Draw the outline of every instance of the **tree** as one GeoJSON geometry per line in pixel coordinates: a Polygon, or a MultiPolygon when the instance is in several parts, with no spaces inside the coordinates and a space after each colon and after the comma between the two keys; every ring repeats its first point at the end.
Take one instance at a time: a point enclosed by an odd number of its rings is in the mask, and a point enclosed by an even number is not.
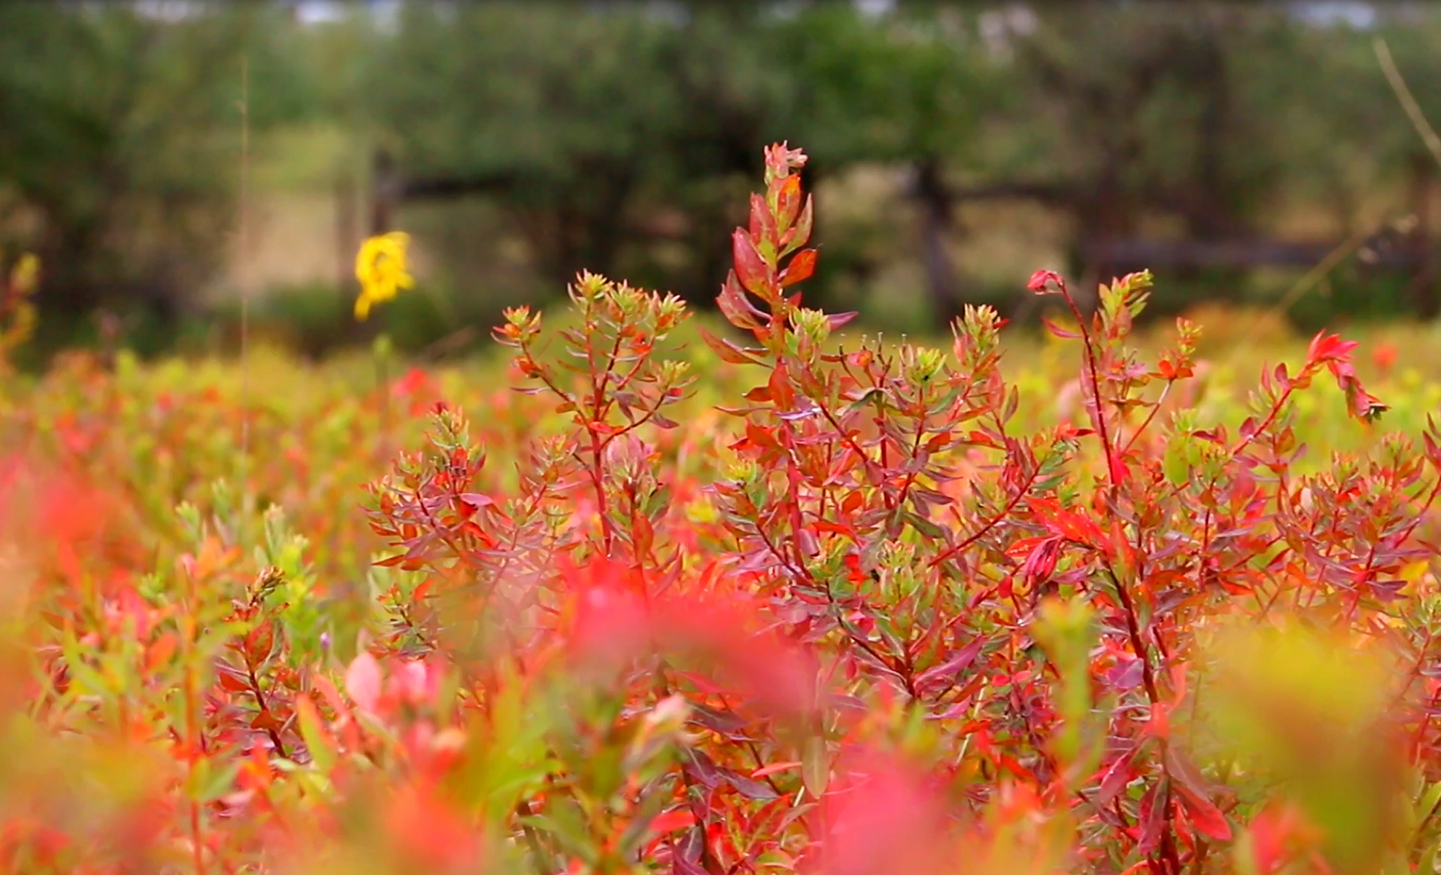
{"type": "MultiPolygon", "coordinates": [[[[885,218],[886,252],[923,266],[932,309],[943,318],[978,296],[949,255],[957,238],[956,206],[982,198],[1011,197],[1043,202],[1068,216],[1074,229],[1072,269],[1095,281],[1137,266],[1097,254],[1152,234],[1158,225],[1184,240],[1217,243],[1277,231],[1276,216],[1325,205],[1354,223],[1360,201],[1416,163],[1417,141],[1375,66],[1369,31],[1307,19],[1303,5],[1287,2],[1154,4],[1099,0],[1081,3],[897,2],[878,12],[845,3],[609,2],[584,4],[407,4],[394,40],[382,40],[363,89],[372,124],[415,196],[479,194],[497,217],[468,236],[519,236],[548,287],[560,288],[581,266],[632,277],[708,304],[723,274],[725,230],[742,219],[728,206],[752,173],[756,143],[788,139],[809,144],[813,182],[863,164],[907,169],[912,215],[885,218]]],[[[1394,37],[1396,55],[1419,92],[1428,92],[1423,64],[1441,32],[1425,4],[1376,4],[1375,28],[1394,37]]],[[[814,299],[835,271],[865,271],[869,257],[819,230],[828,247],[809,295],[814,299]]],[[[1244,270],[1204,276],[1207,294],[1242,294],[1244,270]]],[[[1188,269],[1162,264],[1174,278],[1188,269]]]]}
{"type": "MultiPolygon", "coordinates": [[[[409,181],[399,187],[414,196],[481,194],[502,205],[511,225],[521,230],[540,272],[553,283],[565,282],[581,267],[654,279],[698,302],[708,302],[725,272],[727,228],[740,219],[732,207],[755,168],[755,143],[789,138],[814,143],[813,179],[864,161],[914,164],[927,223],[925,251],[934,255],[951,222],[945,195],[932,180],[967,153],[971,132],[998,89],[981,88],[984,60],[974,39],[955,41],[955,21],[912,14],[871,19],[848,3],[794,7],[778,3],[616,3],[559,5],[406,6],[391,52],[376,62],[366,93],[377,129],[409,181]],[[681,263],[661,264],[653,252],[664,244],[679,244],[681,263]]],[[[950,265],[929,259],[938,302],[954,308],[956,294],[950,265]]]]}
{"type": "Polygon", "coordinates": [[[99,305],[125,306],[141,300],[161,310],[173,310],[220,266],[235,216],[234,196],[239,177],[241,58],[249,58],[250,82],[249,120],[254,134],[303,110],[304,93],[287,56],[283,9],[252,4],[210,5],[165,18],[133,4],[5,4],[0,7],[0,202],[3,206],[1,234],[41,255],[46,275],[37,303],[52,316],[74,318],[99,305]]]}

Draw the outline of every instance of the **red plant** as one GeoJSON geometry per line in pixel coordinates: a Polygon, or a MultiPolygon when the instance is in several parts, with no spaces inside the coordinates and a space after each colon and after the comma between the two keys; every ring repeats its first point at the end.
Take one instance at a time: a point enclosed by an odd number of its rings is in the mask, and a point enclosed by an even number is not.
{"type": "MultiPolygon", "coordinates": [[[[764,193],[755,194],[718,302],[736,335],[704,337],[721,359],[755,378],[728,415],[725,440],[691,438],[674,412],[693,379],[666,343],[687,315],[678,300],[584,273],[569,292],[580,322],[549,357],[540,315],[518,307],[497,331],[524,386],[569,423],[518,457],[516,487],[503,490],[459,411],[433,402],[430,442],[372,485],[368,520],[392,551],[373,570],[364,604],[319,598],[273,519],[262,567],[244,574],[224,525],[184,516],[195,543],[173,592],[117,587],[100,612],[75,626],[51,660],[87,689],[105,683],[125,628],[152,672],[172,679],[177,696],[141,684],[119,717],[101,699],[46,693],[56,726],[77,716],[174,744],[166,809],[131,835],[163,833],[195,871],[237,871],[285,856],[305,870],[707,873],[941,871],[1059,873],[1357,872],[1421,864],[1441,837],[1430,816],[1441,795],[1437,612],[1433,548],[1441,433],[1432,425],[1419,446],[1390,437],[1370,459],[1337,456],[1317,473],[1302,473],[1292,400],[1329,373],[1356,419],[1371,422],[1386,409],[1356,378],[1353,343],[1319,333],[1298,370],[1267,369],[1249,415],[1234,431],[1164,402],[1194,375],[1197,327],[1179,320],[1175,345],[1149,364],[1126,344],[1152,280],[1145,272],[1114,280],[1087,314],[1060,274],[1037,272],[1030,290],[1059,299],[1070,319],[1047,328],[1075,345],[1085,421],[1027,434],[1014,422],[1020,396],[1001,373],[1003,320],[989,307],[967,307],[948,351],[833,336],[851,318],[807,308],[798,289],[816,267],[800,150],[767,148],[764,193]],[[359,645],[331,640],[319,606],[360,614],[359,645]],[[89,633],[100,652],[86,655],[74,640],[89,633]]],[[[28,861],[63,858],[76,834],[37,818],[13,822],[0,848],[25,845],[28,861]]],[[[434,385],[415,372],[399,388],[418,405],[435,401],[434,385]]]]}
{"type": "MultiPolygon", "coordinates": [[[[549,543],[548,552],[595,556],[606,584],[544,583],[546,562],[518,560],[536,571],[533,617],[546,627],[543,591],[574,594],[610,612],[572,633],[612,648],[603,664],[634,666],[612,681],[629,703],[684,694],[703,733],[686,748],[677,773],[695,823],[670,852],[678,869],[726,872],[775,859],[845,870],[867,859],[826,832],[851,781],[846,763],[911,725],[921,728],[926,794],[960,822],[982,823],[993,806],[1015,805],[1070,824],[1068,845],[1047,864],[1073,871],[1205,872],[1247,816],[1223,766],[1206,752],[1195,687],[1203,674],[1205,630],[1227,618],[1296,612],[1410,650],[1418,667],[1434,658],[1434,636],[1418,622],[1405,634],[1376,625],[1384,616],[1407,622],[1394,603],[1400,570],[1428,554],[1413,536],[1437,494],[1435,429],[1421,457],[1398,445],[1364,469],[1345,459],[1320,476],[1290,473],[1301,449],[1291,424],[1290,399],[1325,371],[1334,377],[1355,417],[1370,421],[1386,408],[1362,388],[1350,363],[1354,343],[1318,334],[1298,374],[1281,365],[1264,374],[1254,412],[1236,433],[1193,426],[1186,412],[1160,423],[1161,398],[1193,375],[1197,328],[1181,320],[1177,345],[1149,367],[1124,345],[1151,283],[1149,274],[1131,274],[1102,289],[1096,313],[1084,314],[1061,276],[1039,271],[1029,288],[1062,299],[1075,325],[1047,324],[1055,335],[1079,342],[1087,425],[1022,436],[1009,428],[1017,397],[999,373],[1001,320],[988,308],[970,308],[955,326],[951,360],[938,350],[873,343],[833,351],[830,333],[850,319],[806,309],[794,287],[814,271],[810,202],[799,183],[804,153],[777,145],[766,151],[766,192],[752,197],[749,225],[733,234],[734,267],[718,299],[723,314],[759,346],[704,335],[723,360],[761,372],[743,407],[729,471],[710,488],[725,534],[686,551],[657,495],[640,426],[666,424],[656,413],[676,380],[656,377],[651,395],[630,395],[630,381],[651,371],[654,326],[673,323],[675,304],[585,276],[574,294],[588,329],[569,338],[584,389],[572,390],[534,355],[540,317],[516,311],[501,335],[521,351],[516,363],[574,415],[576,431],[548,460],[571,459],[572,470],[531,481],[589,485],[591,512],[549,543]],[[716,557],[730,575],[745,575],[734,617],[716,625],[722,660],[743,668],[762,628],[785,639],[814,678],[787,694],[813,701],[790,722],[778,724],[753,707],[757,689],[672,665],[686,639],[709,640],[685,615],[731,616],[696,604],[711,588],[686,570],[716,557]]],[[[1424,710],[1393,713],[1412,740],[1412,763],[1427,765],[1436,737],[1424,710]]],[[[474,562],[440,542],[446,561],[474,562]]]]}

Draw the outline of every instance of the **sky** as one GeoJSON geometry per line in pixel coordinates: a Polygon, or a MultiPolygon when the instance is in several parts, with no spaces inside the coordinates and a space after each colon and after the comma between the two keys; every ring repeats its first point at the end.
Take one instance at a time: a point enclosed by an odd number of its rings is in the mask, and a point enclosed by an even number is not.
{"type": "MultiPolygon", "coordinates": [[[[1374,21],[1376,13],[1371,4],[1362,0],[1298,0],[1292,5],[1298,15],[1320,24],[1345,24],[1355,27],[1369,27],[1374,21]]],[[[354,0],[289,0],[296,8],[301,23],[320,23],[338,20],[344,17],[347,7],[356,5],[354,0]]],[[[181,0],[145,0],[142,4],[156,14],[167,15],[182,14],[189,4],[181,0]]],[[[394,16],[403,0],[359,0],[385,19],[394,16]]],[[[872,15],[884,14],[896,5],[897,0],[853,0],[857,7],[872,15]]],[[[1016,3],[1017,7],[1024,7],[1025,3],[1016,3]]]]}

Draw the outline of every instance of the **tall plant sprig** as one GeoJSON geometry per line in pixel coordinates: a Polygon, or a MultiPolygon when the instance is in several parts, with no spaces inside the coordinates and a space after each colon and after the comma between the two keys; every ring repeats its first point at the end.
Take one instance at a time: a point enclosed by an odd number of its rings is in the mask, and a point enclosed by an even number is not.
{"type": "MultiPolygon", "coordinates": [[[[683,399],[693,380],[684,361],[662,358],[663,344],[689,314],[678,297],[648,292],[585,271],[568,290],[582,325],[561,331],[567,358],[554,363],[543,360],[540,345],[542,315],[523,306],[506,310],[506,323],[495,331],[499,342],[517,351],[513,364],[524,378],[540,384],[518,390],[530,394],[547,392],[557,401],[556,413],[569,414],[575,427],[569,436],[571,453],[590,479],[597,507],[603,554],[612,558],[622,526],[617,525],[617,509],[607,488],[608,450],[647,424],[660,428],[674,428],[677,424],[661,411],[683,399]],[[576,376],[573,381],[562,376],[566,371],[576,376]]],[[[631,550],[644,553],[648,537],[630,532],[631,550]]],[[[633,516],[632,520],[644,527],[645,516],[633,516]]]]}
{"type": "MultiPolygon", "coordinates": [[[[819,681],[865,678],[860,694],[901,693],[907,713],[939,715],[953,710],[978,690],[958,677],[987,651],[1002,658],[1010,633],[991,624],[966,622],[966,608],[992,596],[998,587],[968,587],[959,553],[972,546],[987,556],[1005,555],[999,540],[1018,525],[1011,517],[1026,494],[1054,490],[1068,439],[1062,434],[1021,442],[1005,433],[1018,399],[999,376],[1001,319],[988,307],[970,307],[955,326],[954,366],[942,351],[903,344],[895,350],[868,338],[853,352],[827,350],[833,332],[855,314],[828,315],[802,306],[800,294],[783,291],[812,275],[816,250],[798,249],[810,236],[811,200],[802,200],[799,174],[806,156],[781,144],[767,150],[766,195],[752,195],[750,225],[733,233],[734,267],[720,293],[719,307],[735,327],[749,332],[761,346],[752,348],[707,335],[707,342],[727,362],[760,366],[768,372],[764,383],[743,395],[748,405],[727,410],[745,420],[743,436],[730,446],[739,457],[731,472],[714,485],[714,493],[736,544],[735,568],[759,575],[761,590],[777,604],[789,634],[814,649],[821,662],[819,681]],[[942,490],[962,479],[957,463],[969,452],[1000,453],[1006,473],[998,502],[986,508],[993,495],[972,497],[960,525],[973,531],[959,537],[944,522],[957,503],[942,490]]],[[[819,718],[800,754],[805,790],[820,803],[810,834],[824,846],[828,830],[830,777],[848,754],[846,721],[834,711],[819,718]]]]}
{"type": "MultiPolygon", "coordinates": [[[[787,330],[792,317],[802,304],[800,293],[787,295],[785,290],[813,276],[819,253],[815,248],[803,248],[811,236],[814,212],[812,196],[803,195],[799,171],[808,161],[804,152],[781,143],[765,149],[764,194],[751,194],[748,228],[736,228],[732,235],[733,267],[728,274],[716,304],[734,326],[751,331],[764,349],[748,351],[702,330],[702,336],[724,359],[738,363],[759,362],[758,354],[764,352],[776,357],[785,351],[788,336],[794,342],[798,335],[787,330]],[[758,308],[746,295],[754,295],[767,309],[758,308]]],[[[826,316],[827,327],[835,330],[855,318],[855,312],[826,316]]]]}

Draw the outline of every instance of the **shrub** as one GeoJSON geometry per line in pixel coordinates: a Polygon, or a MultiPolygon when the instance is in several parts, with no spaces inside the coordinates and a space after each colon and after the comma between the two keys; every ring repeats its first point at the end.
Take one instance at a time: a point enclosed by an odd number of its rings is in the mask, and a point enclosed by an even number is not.
{"type": "MultiPolygon", "coordinates": [[[[1174,344],[1148,364],[1126,344],[1152,277],[1134,273],[1102,288],[1095,314],[1082,313],[1063,277],[1040,271],[1030,289],[1061,301],[1071,321],[1047,326],[1076,350],[1084,421],[1018,428],[1019,393],[1001,372],[1001,319],[987,307],[968,308],[946,350],[833,338],[849,317],[807,309],[795,289],[816,266],[800,150],[768,148],[764,191],[754,195],[719,302],[733,335],[702,334],[712,354],[755,378],[718,425],[683,422],[692,367],[669,345],[688,314],[678,300],[584,273],[569,290],[575,317],[552,354],[541,314],[517,307],[497,330],[531,414],[552,410],[564,427],[534,437],[502,477],[460,410],[436,400],[427,442],[370,485],[366,514],[385,545],[362,590],[322,579],[278,510],[267,514],[251,561],[241,555],[246,508],[221,487],[210,517],[187,505],[179,516],[190,550],[142,581],[109,572],[136,564],[134,535],[80,482],[52,499],[58,522],[26,540],[34,585],[10,612],[7,659],[38,666],[37,681],[0,690],[10,714],[0,848],[20,871],[701,872],[1398,872],[1433,863],[1441,833],[1430,817],[1441,795],[1437,737],[1435,514],[1441,441],[1437,428],[1302,472],[1294,401],[1329,376],[1362,429],[1385,411],[1352,370],[1354,343],[1318,333],[1299,368],[1269,367],[1239,428],[1209,423],[1166,400],[1194,377],[1197,328],[1180,319],[1174,344]]],[[[27,479],[18,469],[0,481],[13,494],[27,479]]]]}

